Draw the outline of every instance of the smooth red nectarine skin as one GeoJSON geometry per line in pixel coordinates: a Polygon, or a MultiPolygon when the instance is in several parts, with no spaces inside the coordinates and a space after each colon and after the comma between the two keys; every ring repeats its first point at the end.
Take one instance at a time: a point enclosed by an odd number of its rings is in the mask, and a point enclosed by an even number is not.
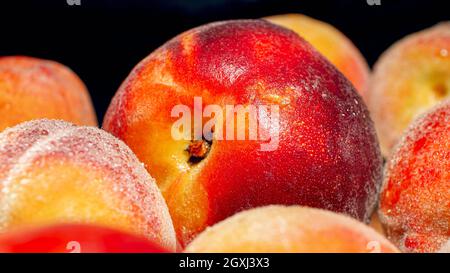
{"type": "Polygon", "coordinates": [[[145,164],[150,173],[155,177],[165,196],[181,242],[186,243],[206,227],[244,209],[271,204],[299,204],[342,212],[361,220],[368,221],[379,191],[381,175],[381,158],[373,125],[363,101],[346,78],[305,41],[293,32],[262,20],[241,20],[213,23],[190,30],[169,41],[138,64],[119,89],[108,110],[102,127],[125,141],[145,164]],[[279,147],[273,151],[260,151],[260,145],[263,141],[213,140],[212,147],[206,158],[196,165],[188,164],[187,142],[173,140],[170,129],[177,118],[171,117],[171,109],[179,103],[193,108],[194,96],[201,96],[204,104],[279,105],[280,112],[279,147]]]}
{"type": "Polygon", "coordinates": [[[387,167],[380,202],[380,219],[384,226],[390,239],[404,252],[435,252],[443,249],[446,243],[448,252],[448,244],[450,237],[450,100],[439,105],[415,121],[405,134],[393,153],[392,158],[387,167]]]}
{"type": "Polygon", "coordinates": [[[348,78],[363,97],[367,91],[370,71],[368,64],[359,50],[345,35],[333,26],[325,22],[300,14],[285,14],[266,17],[265,19],[275,24],[285,27],[294,31],[304,38],[310,43],[333,64],[348,78]]]}
{"type": "Polygon", "coordinates": [[[0,236],[0,252],[15,253],[99,253],[130,252],[134,253],[143,252],[167,252],[169,251],[155,243],[141,237],[112,229],[98,226],[78,224],[63,224],[49,226],[29,228],[5,233],[0,236]]]}

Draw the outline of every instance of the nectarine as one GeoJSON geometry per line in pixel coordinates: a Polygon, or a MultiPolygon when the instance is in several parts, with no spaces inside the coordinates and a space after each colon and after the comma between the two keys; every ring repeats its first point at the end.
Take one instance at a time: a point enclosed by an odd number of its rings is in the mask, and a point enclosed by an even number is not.
{"type": "Polygon", "coordinates": [[[21,229],[5,233],[0,235],[0,252],[3,253],[109,253],[118,252],[122,253],[155,252],[169,252],[157,244],[147,240],[145,238],[104,227],[90,225],[70,224],[62,224],[26,229],[21,229]]]}
{"type": "Polygon", "coordinates": [[[244,209],[271,204],[299,204],[342,212],[364,221],[368,221],[377,199],[381,181],[382,161],[373,125],[363,101],[348,80],[332,65],[306,42],[293,32],[262,20],[239,20],[213,23],[190,30],[174,38],[151,54],[136,66],[115,95],[105,117],[103,128],[126,142],[155,178],[166,199],[180,242],[185,244],[206,227],[244,209]],[[208,115],[207,110],[227,108],[229,106],[254,107],[260,110],[258,115],[246,115],[244,127],[234,128],[230,135],[244,133],[246,139],[225,138],[215,128],[231,128],[238,113],[225,111],[206,121],[217,120],[209,131],[203,127],[203,139],[195,139],[203,118],[208,115]],[[194,127],[187,132],[188,139],[179,139],[173,135],[173,126],[180,118],[172,115],[175,107],[194,111],[194,127]],[[270,135],[270,140],[262,138],[250,140],[252,123],[258,125],[258,135],[270,135]],[[271,151],[263,151],[261,147],[276,138],[277,143],[271,151]],[[269,107],[277,110],[275,117],[267,114],[269,107]]]}
{"type": "Polygon", "coordinates": [[[363,56],[356,46],[341,32],[330,24],[323,22],[301,14],[285,14],[283,15],[277,15],[263,18],[273,23],[290,29],[294,31],[310,43],[333,64],[348,78],[359,92],[364,97],[368,87],[369,73],[369,68],[367,63],[363,56]]]}

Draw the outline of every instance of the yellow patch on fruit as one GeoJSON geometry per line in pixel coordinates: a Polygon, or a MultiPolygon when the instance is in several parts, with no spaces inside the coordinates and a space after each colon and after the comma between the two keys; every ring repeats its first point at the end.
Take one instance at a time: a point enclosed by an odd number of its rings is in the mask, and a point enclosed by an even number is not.
{"type": "Polygon", "coordinates": [[[15,228],[19,226],[40,225],[69,222],[85,222],[107,226],[130,232],[135,232],[131,219],[133,215],[125,213],[127,204],[108,187],[112,184],[105,180],[105,176],[95,172],[92,168],[88,168],[72,163],[56,159],[48,160],[43,164],[35,165],[23,171],[21,175],[13,176],[12,180],[6,180],[3,191],[9,193],[2,196],[0,200],[0,230],[15,228]]]}
{"type": "Polygon", "coordinates": [[[202,231],[207,223],[208,213],[208,201],[206,191],[201,184],[195,182],[200,168],[194,168],[188,175],[180,175],[178,180],[174,181],[169,189],[163,192],[163,194],[167,203],[179,241],[188,243],[192,240],[194,235],[202,231]]]}

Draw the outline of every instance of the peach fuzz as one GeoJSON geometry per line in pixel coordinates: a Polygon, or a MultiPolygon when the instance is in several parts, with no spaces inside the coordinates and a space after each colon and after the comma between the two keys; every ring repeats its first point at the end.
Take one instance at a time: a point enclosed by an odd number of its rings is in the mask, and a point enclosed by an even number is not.
{"type": "Polygon", "coordinates": [[[278,252],[327,253],[358,252],[356,253],[399,252],[396,248],[385,238],[369,227],[349,217],[324,210],[297,206],[268,206],[241,212],[209,228],[202,233],[187,246],[186,252],[260,252],[273,253],[278,252]]]}
{"type": "Polygon", "coordinates": [[[287,28],[292,30],[298,34],[310,43],[334,65],[348,78],[363,97],[367,91],[370,71],[368,64],[359,50],[343,33],[331,25],[322,21],[300,14],[285,14],[266,17],[264,18],[270,22],[287,28]]]}
{"type": "Polygon", "coordinates": [[[8,57],[0,57],[0,117],[0,131],[25,121],[42,118],[61,119],[80,125],[88,125],[97,126],[97,121],[95,113],[88,91],[83,83],[75,73],[65,66],[56,62],[29,57],[21,56],[10,56],[8,57]]]}
{"type": "MultiPolygon", "coordinates": [[[[345,213],[360,220],[368,222],[375,205],[381,184],[382,162],[373,125],[363,101],[349,81],[321,55],[294,32],[263,20],[238,20],[212,23],[188,31],[169,41],[138,64],[123,83],[110,104],[102,127],[124,141],[136,154],[155,178],[167,202],[181,245],[185,245],[205,228],[245,209],[271,204],[304,205],[345,213]],[[170,116],[174,107],[180,104],[194,110],[194,97],[201,97],[204,106],[215,104],[223,108],[227,105],[279,106],[278,146],[273,151],[261,151],[261,145],[269,142],[261,139],[254,140],[218,139],[214,131],[212,141],[177,140],[172,136],[171,127],[180,118],[170,116]]],[[[247,115],[248,119],[254,121],[262,132],[270,134],[273,128],[265,119],[247,115]]],[[[218,120],[228,126],[228,120],[219,116],[218,120]]]]}
{"type": "Polygon", "coordinates": [[[431,108],[439,102],[450,96],[450,22],[445,22],[405,37],[386,50],[375,64],[369,90],[365,99],[376,127],[383,155],[389,157],[393,148],[409,124],[422,113],[431,108]]]}
{"type": "Polygon", "coordinates": [[[98,226],[82,224],[59,224],[54,225],[20,229],[5,233],[0,235],[0,253],[155,253],[168,252],[166,249],[142,237],[109,228],[98,226]]]}
{"type": "Polygon", "coordinates": [[[423,252],[450,251],[449,245],[450,239],[450,101],[447,100],[417,119],[408,129],[394,151],[391,159],[387,164],[383,187],[380,199],[379,211],[380,219],[390,239],[404,252],[423,252]]]}
{"type": "Polygon", "coordinates": [[[129,148],[121,141],[100,129],[92,127],[77,126],[63,121],[49,120],[33,120],[4,130],[0,135],[0,231],[3,232],[23,227],[30,227],[64,223],[85,223],[104,226],[143,236],[170,250],[174,250],[176,243],[173,225],[165,202],[155,182],[129,148]]]}

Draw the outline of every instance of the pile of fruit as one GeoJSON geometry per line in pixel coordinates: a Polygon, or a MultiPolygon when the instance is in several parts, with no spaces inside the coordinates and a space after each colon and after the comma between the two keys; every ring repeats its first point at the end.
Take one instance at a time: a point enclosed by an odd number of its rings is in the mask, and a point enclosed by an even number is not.
{"type": "Polygon", "coordinates": [[[450,252],[450,99],[450,49],[450,22],[445,22],[406,37],[389,48],[379,59],[371,72],[362,55],[349,39],[332,26],[302,15],[291,14],[271,17],[260,20],[237,20],[212,23],[189,30],[167,42],[139,63],[125,80],[112,100],[100,130],[86,86],[70,69],[56,62],[21,56],[0,57],[0,252],[400,252],[450,252]],[[206,112],[206,106],[225,107],[229,105],[277,106],[278,112],[276,127],[262,114],[246,116],[244,124],[256,118],[259,135],[277,131],[277,145],[268,151],[259,149],[268,139],[230,138],[238,129],[226,133],[228,138],[219,137],[218,124],[236,121],[206,112]],[[178,118],[172,111],[176,105],[202,112],[201,121],[216,121],[210,129],[211,139],[189,137],[205,129],[189,121],[188,138],[175,138],[173,127],[178,118]],[[200,111],[195,98],[201,98],[200,111]]]}

